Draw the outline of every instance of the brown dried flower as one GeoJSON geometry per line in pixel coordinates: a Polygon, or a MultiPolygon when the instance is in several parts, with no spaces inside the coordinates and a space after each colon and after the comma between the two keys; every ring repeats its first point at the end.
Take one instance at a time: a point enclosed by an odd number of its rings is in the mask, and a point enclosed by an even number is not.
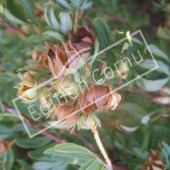
{"type": "Polygon", "coordinates": [[[12,145],[15,141],[10,142],[4,141],[1,139],[0,140],[0,154],[7,152],[8,150],[12,145]]]}
{"type": "Polygon", "coordinates": [[[73,107],[70,106],[66,104],[57,104],[53,109],[53,113],[51,114],[53,114],[52,118],[55,118],[53,117],[57,116],[59,123],[65,122],[65,126],[66,124],[67,126],[68,131],[71,127],[72,128],[71,133],[73,132],[76,126],[77,122],[79,118],[79,114],[77,113],[76,112],[73,107]]]}
{"type": "Polygon", "coordinates": [[[149,155],[147,159],[147,163],[146,167],[140,167],[144,170],[165,170],[165,168],[161,159],[161,153],[159,151],[151,150],[151,155],[149,155]]]}
{"type": "Polygon", "coordinates": [[[111,87],[110,86],[102,85],[96,85],[92,84],[90,88],[87,96],[87,100],[90,102],[94,102],[93,107],[95,110],[99,110],[105,107],[107,111],[109,109],[114,110],[118,105],[121,99],[121,96],[117,93],[112,91],[111,87]]]}
{"type": "MultiPolygon", "coordinates": [[[[85,52],[88,52],[93,48],[95,40],[95,34],[93,30],[90,28],[85,26],[83,27],[78,27],[76,32],[75,35],[71,32],[69,32],[69,39],[71,40],[71,44],[72,42],[74,47],[75,46],[78,51],[80,51],[84,49],[86,49],[85,52]]],[[[84,51],[80,53],[80,54],[84,53],[84,51]]]]}
{"type": "Polygon", "coordinates": [[[78,101],[78,105],[81,109],[84,114],[88,117],[88,115],[89,115],[92,105],[94,109],[97,110],[103,109],[105,106],[106,111],[110,109],[113,110],[117,107],[121,99],[121,96],[117,93],[112,91],[111,87],[106,85],[96,85],[92,84],[89,90],[88,90],[83,94],[79,96],[78,101]]]}
{"type": "Polygon", "coordinates": [[[62,41],[63,46],[60,48],[59,48],[56,46],[52,46],[52,47],[47,44],[48,48],[46,52],[44,54],[43,62],[46,67],[49,67],[52,73],[55,78],[59,78],[65,75],[71,74],[73,71],[74,70],[79,68],[80,67],[79,64],[80,59],[83,59],[84,62],[87,61],[88,55],[89,54],[80,56],[78,51],[74,48],[70,42],[66,44],[63,42],[62,41]]]}
{"type": "Polygon", "coordinates": [[[81,108],[81,111],[85,114],[86,118],[87,118],[91,110],[92,106],[92,105],[87,98],[88,93],[88,89],[86,92],[85,90],[85,93],[80,95],[78,99],[78,102],[77,107],[81,108]]]}

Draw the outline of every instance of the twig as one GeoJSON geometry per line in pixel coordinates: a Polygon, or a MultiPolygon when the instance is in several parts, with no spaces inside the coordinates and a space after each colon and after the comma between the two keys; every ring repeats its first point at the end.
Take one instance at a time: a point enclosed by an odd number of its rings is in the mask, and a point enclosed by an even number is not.
{"type": "MultiPolygon", "coordinates": [[[[59,142],[60,143],[65,143],[66,141],[59,138],[45,131],[44,131],[41,133],[48,137],[54,140],[55,141],[59,142]]],[[[15,115],[17,115],[17,111],[9,106],[3,103],[4,108],[11,113],[15,115]]],[[[31,127],[31,122],[26,118],[24,118],[25,123],[26,121],[31,127]]]]}
{"type": "MultiPolygon", "coordinates": [[[[82,136],[77,132],[72,132],[81,140],[94,152],[95,152],[95,150],[92,144],[90,143],[82,136]]],[[[48,137],[54,140],[55,141],[59,142],[60,143],[66,143],[66,141],[55,136],[45,131],[44,131],[41,133],[48,137]]],[[[17,111],[9,106],[3,103],[4,108],[11,113],[17,115],[17,111]]],[[[31,127],[31,122],[26,118],[24,118],[25,122],[27,122],[31,127]]],[[[40,129],[39,131],[41,131],[40,129]]]]}
{"type": "Polygon", "coordinates": [[[41,133],[48,137],[54,140],[55,141],[59,142],[60,143],[66,143],[66,141],[59,138],[45,131],[44,131],[41,133]]]}
{"type": "Polygon", "coordinates": [[[156,98],[155,97],[140,89],[135,86],[132,86],[132,90],[133,89],[139,92],[140,92],[140,93],[145,95],[152,99],[156,98]]]}
{"type": "Polygon", "coordinates": [[[111,169],[112,170],[113,169],[112,164],[105,150],[103,145],[99,136],[99,134],[96,128],[94,129],[92,130],[94,131],[92,131],[94,135],[94,137],[99,148],[107,164],[111,169]]]}
{"type": "Polygon", "coordinates": [[[24,36],[29,36],[27,34],[20,30],[12,26],[5,21],[1,20],[0,19],[0,24],[18,33],[24,36]]]}

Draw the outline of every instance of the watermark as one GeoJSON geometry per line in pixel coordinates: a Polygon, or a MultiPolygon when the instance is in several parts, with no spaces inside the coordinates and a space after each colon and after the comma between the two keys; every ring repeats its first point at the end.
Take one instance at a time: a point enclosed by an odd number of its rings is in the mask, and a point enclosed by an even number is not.
{"type": "MultiPolygon", "coordinates": [[[[73,112],[68,116],[64,118],[59,121],[51,121],[51,124],[46,123],[46,117],[52,112],[52,108],[58,103],[62,105],[60,98],[61,96],[57,94],[51,96],[51,94],[41,98],[41,102],[36,101],[36,102],[29,103],[25,104],[27,107],[22,107],[24,103],[21,104],[21,98],[17,97],[14,99],[12,101],[19,117],[20,118],[27,133],[30,138],[32,138],[52,127],[61,128],[61,123],[63,123],[65,119],[78,113],[82,110],[110,95],[110,93],[106,94],[85,106],[82,107],[73,112]],[[27,117],[32,120],[33,123],[40,121],[49,125],[43,129],[39,129],[35,132],[30,130],[30,126],[22,114],[22,113],[27,114],[27,117]],[[48,97],[48,102],[47,100],[48,97]]],[[[140,64],[144,59],[139,49],[134,55],[133,51],[129,56],[131,57],[123,57],[114,63],[113,62],[112,67],[108,67],[103,61],[102,67],[102,74],[99,68],[95,69],[91,74],[92,80],[94,84],[99,85],[103,85],[106,81],[111,80],[118,76],[126,78],[126,75],[131,68],[140,64]],[[102,77],[99,81],[95,75],[100,73],[102,77]]],[[[84,93],[84,89],[89,89],[88,83],[84,80],[77,81],[76,85],[66,78],[63,80],[63,85],[61,89],[60,88],[61,93],[67,93],[72,100],[76,99],[79,95],[84,93]],[[67,80],[70,87],[65,86],[67,80]]],[[[93,56],[89,57],[89,53],[87,49],[83,52],[81,56],[84,60],[80,61],[80,64],[75,68],[77,69],[72,69],[74,75],[78,74],[77,70],[81,69],[87,61],[90,63],[97,59],[97,56],[103,55],[109,50],[123,43],[127,42],[128,37],[125,37],[117,42],[102,50],[94,54],[93,56]]],[[[130,35],[128,36],[133,37],[138,34],[141,38],[154,64],[154,67],[139,75],[133,78],[127,82],[114,89],[113,92],[115,92],[137,80],[155,70],[158,68],[156,61],[140,29],[130,35]]],[[[37,91],[48,85],[52,82],[56,81],[56,76],[46,81],[35,87],[31,90],[29,90],[29,93],[34,93],[32,92],[37,91]]],[[[64,95],[62,97],[66,103],[69,99],[64,95]]],[[[60,73],[63,76],[66,68],[65,66],[63,71],[62,69],[60,73]]],[[[80,55],[79,53],[74,55],[80,55]]],[[[73,59],[74,61],[74,56],[73,59]]]]}

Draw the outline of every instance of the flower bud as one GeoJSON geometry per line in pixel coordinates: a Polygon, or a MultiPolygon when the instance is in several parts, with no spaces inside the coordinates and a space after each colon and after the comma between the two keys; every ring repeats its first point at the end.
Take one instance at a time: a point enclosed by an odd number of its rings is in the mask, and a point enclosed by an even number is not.
{"type": "Polygon", "coordinates": [[[48,109],[49,110],[51,108],[52,104],[51,97],[52,99],[52,93],[46,89],[44,88],[39,95],[39,99],[41,103],[41,105],[43,109],[48,109]]]}
{"type": "Polygon", "coordinates": [[[81,116],[77,123],[78,129],[80,128],[85,129],[92,129],[93,130],[98,124],[100,127],[100,121],[95,115],[91,114],[90,113],[88,117],[87,118],[84,114],[82,115],[81,116]]]}
{"type": "Polygon", "coordinates": [[[41,52],[35,51],[32,53],[32,58],[39,63],[41,63],[42,59],[42,55],[39,53],[41,52]]]}
{"type": "Polygon", "coordinates": [[[78,85],[70,75],[69,77],[65,77],[59,80],[56,85],[56,88],[60,94],[67,95],[74,95],[74,96],[78,94],[79,90],[79,89],[78,85]]]}
{"type": "Polygon", "coordinates": [[[32,102],[37,100],[38,96],[38,94],[37,89],[34,89],[34,84],[30,81],[28,80],[26,80],[24,81],[19,84],[21,86],[18,93],[18,96],[24,100],[26,102],[32,102]]]}
{"type": "Polygon", "coordinates": [[[118,72],[118,77],[123,78],[121,79],[126,79],[129,69],[127,62],[124,62],[120,64],[118,72]]]}

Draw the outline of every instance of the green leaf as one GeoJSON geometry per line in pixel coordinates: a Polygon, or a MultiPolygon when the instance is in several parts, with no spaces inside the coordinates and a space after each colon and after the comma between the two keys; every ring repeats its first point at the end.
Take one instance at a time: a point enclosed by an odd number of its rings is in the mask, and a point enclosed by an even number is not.
{"type": "Polygon", "coordinates": [[[87,149],[81,146],[71,143],[65,143],[63,144],[59,144],[52,148],[47,149],[44,153],[45,154],[51,155],[53,159],[54,159],[61,162],[69,164],[74,164],[83,165],[82,168],[83,169],[85,168],[90,170],[91,168],[96,170],[100,170],[101,168],[105,166],[106,165],[91,152],[87,149]]]}
{"type": "Polygon", "coordinates": [[[45,69],[40,71],[36,74],[35,79],[36,80],[38,80],[45,76],[49,73],[50,73],[50,70],[49,69],[45,69]]]}
{"type": "Polygon", "coordinates": [[[141,120],[142,125],[143,124],[147,124],[148,123],[150,119],[150,115],[148,115],[144,116],[141,120]]]}
{"type": "Polygon", "coordinates": [[[14,23],[24,25],[28,25],[28,23],[17,18],[11,14],[8,10],[4,9],[3,10],[4,16],[10,21],[14,23]]]}
{"type": "Polygon", "coordinates": [[[99,51],[99,47],[100,45],[98,40],[96,39],[95,41],[94,52],[93,56],[90,58],[91,60],[89,63],[91,67],[96,59],[97,55],[99,51]]]}
{"type": "MultiPolygon", "coordinates": [[[[150,92],[152,92],[156,91],[160,89],[169,81],[170,77],[169,78],[170,72],[168,66],[166,65],[161,61],[155,60],[159,67],[158,66],[157,71],[165,73],[168,77],[163,79],[153,80],[149,80],[142,78],[141,77],[142,82],[144,85],[144,86],[138,81],[137,80],[137,85],[143,90],[150,92]]],[[[146,60],[140,64],[139,65],[140,67],[148,69],[151,69],[155,67],[155,64],[153,60],[146,60]]]]}
{"type": "Polygon", "coordinates": [[[37,69],[30,66],[25,66],[25,67],[18,69],[17,72],[24,71],[31,71],[37,72],[41,71],[37,69]]]}
{"type": "Polygon", "coordinates": [[[0,58],[3,58],[4,56],[2,49],[0,47],[0,58]]]}
{"type": "Polygon", "coordinates": [[[31,36],[27,39],[38,44],[43,44],[45,40],[44,41],[43,37],[37,35],[33,35],[31,36]]]}
{"type": "Polygon", "coordinates": [[[16,115],[9,113],[1,113],[0,116],[0,120],[4,118],[5,117],[16,118],[20,119],[18,115],[16,115]]]}
{"type": "Polygon", "coordinates": [[[81,1],[82,0],[71,0],[71,1],[76,9],[80,9],[79,8],[81,1]]]}
{"type": "Polygon", "coordinates": [[[96,18],[95,19],[93,23],[94,29],[97,36],[101,45],[103,46],[101,47],[109,47],[107,46],[111,45],[111,37],[109,28],[105,20],[102,19],[98,17],[96,18]]]}
{"type": "MultiPolygon", "coordinates": [[[[1,122],[0,129],[0,139],[5,139],[11,136],[12,132],[12,128],[11,127],[5,126],[5,123],[4,126],[1,122]]],[[[0,115],[1,115],[1,114],[0,113],[0,115]]]]}
{"type": "Polygon", "coordinates": [[[1,0],[0,4],[4,4],[6,1],[7,0],[1,0]]]}
{"type": "Polygon", "coordinates": [[[140,79],[142,79],[144,84],[145,84],[145,88],[142,87],[144,86],[141,86],[140,82],[137,82],[137,84],[142,90],[150,92],[154,92],[159,90],[160,89],[168,82],[170,78],[169,77],[167,78],[156,80],[149,80],[142,78],[140,79]]]}
{"type": "Polygon", "coordinates": [[[94,159],[90,160],[82,166],[81,166],[80,170],[94,170],[92,169],[97,170],[102,170],[102,169],[104,166],[104,164],[100,161],[97,159],[94,159]]]}
{"type": "Polygon", "coordinates": [[[23,10],[21,5],[20,7],[20,3],[19,5],[16,1],[12,0],[6,0],[6,2],[7,8],[12,15],[22,21],[27,22],[26,17],[24,15],[23,10]]]}
{"type": "Polygon", "coordinates": [[[169,62],[170,61],[168,56],[156,46],[152,44],[150,46],[149,44],[149,48],[153,54],[157,56],[167,60],[169,62]]]}
{"type": "Polygon", "coordinates": [[[141,120],[141,118],[144,116],[142,115],[146,115],[146,114],[145,110],[141,107],[134,103],[123,103],[120,107],[121,110],[123,110],[128,113],[132,114],[134,118],[141,120]]]}
{"type": "Polygon", "coordinates": [[[13,78],[12,73],[11,75],[8,71],[7,73],[0,73],[0,80],[4,82],[8,82],[8,83],[13,81],[13,78]]]}
{"type": "Polygon", "coordinates": [[[67,34],[68,31],[72,29],[72,22],[70,17],[69,14],[65,13],[62,13],[60,19],[61,31],[63,34],[67,34]]]}
{"type": "Polygon", "coordinates": [[[13,168],[14,160],[15,156],[14,158],[14,153],[12,149],[13,148],[10,148],[5,155],[4,162],[4,164],[5,170],[12,170],[13,168]]]}
{"type": "Polygon", "coordinates": [[[56,0],[61,6],[69,10],[73,11],[73,8],[65,1],[67,0],[56,0]]]}
{"type": "Polygon", "coordinates": [[[168,153],[168,154],[170,158],[170,147],[167,143],[163,142],[162,143],[162,144],[167,153],[168,153]]]}
{"type": "Polygon", "coordinates": [[[49,26],[53,28],[53,26],[51,22],[50,16],[50,12],[51,8],[50,6],[46,6],[44,10],[44,16],[46,21],[49,26]]]}
{"type": "Polygon", "coordinates": [[[169,30],[166,28],[164,28],[160,26],[157,31],[157,36],[166,40],[170,40],[170,30],[169,30]]]}
{"type": "Polygon", "coordinates": [[[60,25],[57,19],[57,16],[55,14],[55,10],[53,6],[48,6],[46,7],[45,8],[44,13],[45,19],[47,23],[50,27],[55,29],[59,31],[60,31],[60,25]]]}
{"type": "Polygon", "coordinates": [[[35,21],[35,17],[34,8],[35,10],[34,4],[32,0],[18,0],[18,1],[22,6],[24,10],[26,15],[27,15],[27,19],[28,17],[33,23],[35,21]]]}
{"type": "Polygon", "coordinates": [[[43,152],[47,149],[51,147],[54,147],[55,144],[53,143],[51,144],[50,144],[46,146],[44,146],[42,147],[28,152],[28,156],[32,159],[39,159],[44,157],[46,155],[43,155],[43,152]]]}
{"type": "Polygon", "coordinates": [[[117,1],[115,0],[110,0],[112,4],[112,8],[114,11],[117,6],[117,1]]]}
{"type": "Polygon", "coordinates": [[[129,127],[122,125],[119,126],[124,130],[128,132],[132,132],[136,131],[139,127],[140,126],[134,127],[129,127]]]}
{"type": "Polygon", "coordinates": [[[164,73],[169,76],[170,74],[169,67],[161,61],[156,60],[152,60],[148,59],[149,60],[144,60],[143,62],[139,64],[140,67],[148,69],[151,69],[155,67],[155,61],[159,67],[156,69],[156,70],[164,73]]]}
{"type": "MultiPolygon", "coordinates": [[[[112,43],[112,41],[110,31],[108,26],[105,20],[102,19],[98,17],[94,20],[93,24],[94,28],[94,29],[98,39],[99,39],[99,41],[102,47],[105,48],[109,47],[112,43]]],[[[112,66],[115,64],[114,63],[118,62],[117,61],[117,57],[114,52],[111,49],[106,52],[107,59],[106,57],[107,65],[113,67],[114,70],[116,68],[112,66]]]]}
{"type": "Polygon", "coordinates": [[[164,148],[161,150],[161,154],[163,158],[164,159],[166,164],[168,168],[168,170],[170,170],[170,164],[168,155],[164,148]]]}
{"type": "Polygon", "coordinates": [[[59,33],[54,31],[48,31],[44,32],[44,34],[48,35],[60,41],[63,41],[64,40],[63,36],[59,33]]]}
{"type": "Polygon", "coordinates": [[[29,165],[26,161],[21,159],[17,159],[16,162],[24,169],[32,170],[31,165],[29,165]]]}
{"type": "Polygon", "coordinates": [[[2,102],[0,98],[0,113],[6,112],[5,111],[5,110],[2,102]]]}
{"type": "Polygon", "coordinates": [[[80,10],[83,10],[88,8],[92,6],[93,3],[91,2],[87,2],[89,1],[85,0],[81,7],[80,6],[80,10]]]}
{"type": "Polygon", "coordinates": [[[29,77],[34,80],[34,76],[33,76],[29,73],[28,72],[29,77]]]}
{"type": "Polygon", "coordinates": [[[51,23],[54,29],[58,30],[59,32],[60,28],[60,25],[57,19],[57,16],[54,14],[56,13],[54,8],[52,6],[50,12],[50,17],[51,23]]]}
{"type": "Polygon", "coordinates": [[[133,147],[132,149],[134,154],[139,158],[144,160],[144,162],[147,158],[149,154],[148,152],[142,152],[141,149],[133,147]]]}
{"type": "Polygon", "coordinates": [[[35,170],[65,170],[66,169],[68,165],[66,164],[56,162],[52,161],[46,162],[48,161],[39,161],[41,162],[37,162],[33,164],[32,168],[35,170]]]}
{"type": "Polygon", "coordinates": [[[79,73],[76,71],[74,73],[74,78],[75,82],[80,83],[81,82],[79,73]]]}
{"type": "Polygon", "coordinates": [[[51,139],[46,137],[35,137],[31,139],[29,138],[25,138],[17,139],[16,144],[19,146],[23,148],[28,148],[26,149],[33,148],[39,148],[46,145],[51,142],[51,139]]]}

